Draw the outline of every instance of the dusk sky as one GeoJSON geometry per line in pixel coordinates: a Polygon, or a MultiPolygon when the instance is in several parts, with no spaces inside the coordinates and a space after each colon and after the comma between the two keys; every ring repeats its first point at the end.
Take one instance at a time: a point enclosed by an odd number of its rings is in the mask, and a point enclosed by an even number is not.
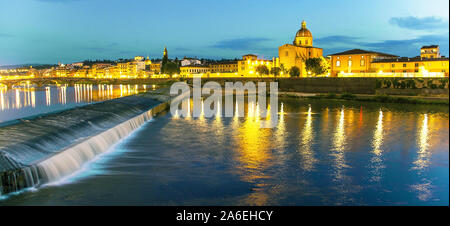
{"type": "Polygon", "coordinates": [[[48,63],[55,64],[59,61],[67,63],[90,59],[106,59],[129,58],[138,55],[160,58],[166,44],[170,58],[186,56],[204,58],[239,58],[246,53],[252,53],[267,59],[278,56],[278,46],[292,42],[302,20],[306,20],[308,28],[314,36],[314,46],[324,48],[324,55],[355,48],[378,51],[409,57],[418,56],[421,45],[440,45],[442,55],[449,56],[449,0],[396,0],[359,1],[343,0],[304,1],[294,0],[285,1],[249,0],[188,0],[149,1],[133,0],[128,1],[108,0],[0,0],[0,65],[32,63],[48,63]]]}

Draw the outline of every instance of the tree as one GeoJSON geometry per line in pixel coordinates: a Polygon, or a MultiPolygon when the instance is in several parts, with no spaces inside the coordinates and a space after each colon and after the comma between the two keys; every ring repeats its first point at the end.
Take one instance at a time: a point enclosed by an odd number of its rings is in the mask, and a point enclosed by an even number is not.
{"type": "Polygon", "coordinates": [[[257,65],[256,71],[259,75],[264,76],[262,75],[267,75],[269,74],[269,70],[266,65],[259,65],[258,67],[257,65]]]}
{"type": "Polygon", "coordinates": [[[282,73],[286,75],[287,73],[288,75],[288,71],[285,67],[284,64],[281,64],[280,67],[282,73]]]}
{"type": "Polygon", "coordinates": [[[320,57],[316,58],[310,58],[305,61],[305,67],[308,72],[310,72],[315,75],[320,75],[325,74],[327,73],[329,69],[329,65],[327,61],[323,57],[320,57]]]}
{"type": "Polygon", "coordinates": [[[291,77],[299,77],[300,73],[300,69],[298,67],[294,66],[290,68],[289,73],[291,77]]]}
{"type": "Polygon", "coordinates": [[[177,63],[173,62],[168,62],[162,67],[162,71],[164,71],[164,73],[170,75],[172,77],[173,74],[179,73],[179,68],[177,63]]]}
{"type": "Polygon", "coordinates": [[[161,72],[164,73],[168,73],[164,70],[166,69],[166,65],[169,63],[168,56],[167,48],[165,47],[164,49],[162,61],[161,66],[161,72]]]}
{"type": "Polygon", "coordinates": [[[274,75],[275,77],[279,75],[280,75],[281,69],[280,67],[273,67],[270,71],[270,73],[274,75]]]}

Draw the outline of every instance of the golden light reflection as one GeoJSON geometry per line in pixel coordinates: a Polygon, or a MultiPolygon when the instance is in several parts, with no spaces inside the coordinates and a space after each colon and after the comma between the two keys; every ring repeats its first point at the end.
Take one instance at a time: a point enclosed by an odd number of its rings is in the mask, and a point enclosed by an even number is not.
{"type": "Polygon", "coordinates": [[[45,87],[45,91],[46,89],[45,93],[47,94],[45,94],[46,98],[46,105],[49,106],[51,105],[51,87],[45,87]]]}
{"type": "Polygon", "coordinates": [[[15,92],[15,108],[17,109],[21,108],[21,100],[20,93],[19,89],[16,89],[15,92]]]}
{"type": "Polygon", "coordinates": [[[429,142],[430,138],[429,136],[428,119],[428,115],[424,114],[422,122],[422,125],[419,132],[418,133],[418,147],[419,147],[417,160],[414,163],[415,166],[414,169],[423,170],[429,166],[431,153],[429,150],[429,142]]]}
{"type": "Polygon", "coordinates": [[[381,109],[379,112],[377,124],[374,133],[372,141],[372,146],[373,150],[372,151],[373,155],[370,162],[371,162],[372,174],[371,180],[374,181],[380,181],[382,176],[382,172],[381,171],[384,167],[382,156],[383,151],[382,151],[381,147],[383,142],[383,113],[381,109]]]}
{"type": "MultiPolygon", "coordinates": [[[[276,126],[275,136],[277,144],[277,148],[281,151],[284,151],[284,149],[286,145],[287,132],[286,129],[284,116],[283,103],[281,103],[280,111],[280,115],[277,127],[276,126]]],[[[270,104],[268,108],[268,114],[270,111],[270,104]]]]}
{"type": "Polygon", "coordinates": [[[335,165],[334,163],[335,171],[335,180],[342,180],[344,176],[343,174],[343,170],[346,166],[345,159],[346,139],[345,130],[344,112],[344,108],[343,106],[338,116],[338,123],[336,127],[332,141],[333,143],[332,152],[332,156],[336,157],[335,158],[335,165]]]}
{"type": "Polygon", "coordinates": [[[312,111],[311,106],[309,106],[305,124],[304,125],[302,129],[301,135],[300,148],[299,152],[302,157],[302,161],[301,166],[305,171],[310,171],[314,169],[314,166],[317,160],[314,156],[314,153],[312,149],[312,145],[314,137],[314,134],[312,122],[312,111]]]}
{"type": "Polygon", "coordinates": [[[5,99],[6,93],[7,90],[2,87],[0,87],[0,104],[1,110],[3,110],[7,109],[6,107],[6,103],[5,99]]]}
{"type": "MultiPolygon", "coordinates": [[[[238,173],[244,181],[252,183],[256,186],[253,193],[246,198],[246,204],[253,205],[262,205],[266,204],[268,200],[268,196],[264,191],[264,184],[259,181],[262,179],[266,179],[271,178],[265,172],[273,163],[273,156],[270,147],[270,138],[272,134],[270,129],[266,129],[260,128],[260,119],[256,117],[246,117],[242,125],[236,128],[237,132],[236,136],[232,136],[237,140],[238,147],[237,160],[239,162],[238,173]]],[[[249,111],[252,111],[254,105],[256,104],[253,102],[249,104],[249,111]]]]}

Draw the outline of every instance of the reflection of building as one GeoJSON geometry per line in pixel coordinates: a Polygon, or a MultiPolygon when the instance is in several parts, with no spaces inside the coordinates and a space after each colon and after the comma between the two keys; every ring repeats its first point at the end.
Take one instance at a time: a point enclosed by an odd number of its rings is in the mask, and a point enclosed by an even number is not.
{"type": "Polygon", "coordinates": [[[449,75],[449,59],[441,56],[437,45],[433,45],[431,46],[425,46],[421,48],[421,56],[412,58],[395,56],[390,54],[376,52],[357,49],[347,51],[330,55],[331,59],[331,76],[348,77],[443,77],[449,75]]]}
{"type": "Polygon", "coordinates": [[[372,69],[371,64],[373,60],[390,59],[395,59],[399,56],[377,52],[369,51],[358,49],[354,49],[330,55],[331,57],[330,66],[331,64],[331,70],[330,72],[331,76],[336,76],[340,73],[363,73],[374,72],[372,69]]]}
{"type": "Polygon", "coordinates": [[[306,27],[306,22],[303,20],[301,29],[297,33],[295,38],[293,44],[286,44],[279,47],[279,62],[284,68],[288,70],[295,66],[299,68],[301,77],[306,77],[307,73],[305,67],[305,61],[309,58],[313,58],[322,57],[323,51],[321,48],[313,47],[313,37],[310,31],[306,27]]]}

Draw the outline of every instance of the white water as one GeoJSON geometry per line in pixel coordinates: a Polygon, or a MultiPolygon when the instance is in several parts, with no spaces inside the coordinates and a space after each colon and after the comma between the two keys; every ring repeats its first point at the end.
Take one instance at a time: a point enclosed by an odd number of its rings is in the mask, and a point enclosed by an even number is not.
{"type": "Polygon", "coordinates": [[[14,186],[13,191],[18,191],[24,188],[36,187],[45,184],[53,183],[73,175],[78,171],[82,170],[84,165],[107,151],[118,142],[128,136],[134,131],[153,118],[153,115],[158,113],[165,108],[167,104],[163,103],[154,107],[150,110],[143,113],[102,132],[83,140],[76,144],[66,148],[58,153],[34,165],[21,169],[21,175],[23,175],[25,179],[25,185],[18,186],[16,173],[12,173],[10,180],[12,185],[14,186]]]}
{"type": "Polygon", "coordinates": [[[70,147],[51,157],[37,164],[37,167],[42,170],[45,177],[46,182],[54,182],[73,173],[82,168],[85,163],[93,159],[98,155],[107,151],[112,146],[148,121],[153,118],[153,111],[150,110],[101,133],[91,137],[75,145],[70,147]]]}

